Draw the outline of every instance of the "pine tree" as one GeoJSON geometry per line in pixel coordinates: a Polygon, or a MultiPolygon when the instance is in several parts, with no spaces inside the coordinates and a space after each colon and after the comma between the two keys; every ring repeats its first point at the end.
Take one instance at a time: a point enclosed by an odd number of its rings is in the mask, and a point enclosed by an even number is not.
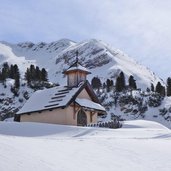
{"type": "Polygon", "coordinates": [[[110,86],[111,83],[109,79],[107,79],[106,84],[107,92],[111,91],[110,90],[111,84],[110,86]]]}
{"type": "Polygon", "coordinates": [[[156,86],[156,90],[154,90],[162,96],[165,96],[165,87],[160,84],[162,83],[158,82],[156,86]]]}
{"type": "Polygon", "coordinates": [[[122,90],[125,89],[126,86],[125,81],[125,77],[123,72],[120,73],[120,78],[122,90]]]}
{"type": "Polygon", "coordinates": [[[17,75],[15,77],[14,87],[18,89],[20,86],[20,77],[21,76],[17,75]]]}
{"type": "Polygon", "coordinates": [[[107,87],[105,81],[103,84],[103,89],[107,89],[105,88],[107,87]]]}
{"type": "Polygon", "coordinates": [[[102,85],[100,79],[97,77],[93,77],[92,81],[91,79],[91,84],[93,88],[99,89],[102,85]]]}
{"type": "Polygon", "coordinates": [[[151,91],[154,92],[155,90],[154,91],[154,86],[151,82],[151,91]]]}
{"type": "Polygon", "coordinates": [[[46,68],[42,68],[41,73],[41,80],[44,81],[48,81],[48,74],[46,70],[44,69],[46,68]]]}
{"type": "Polygon", "coordinates": [[[128,83],[129,81],[129,88],[133,89],[137,89],[136,81],[132,75],[129,77],[128,83]]]}
{"type": "Polygon", "coordinates": [[[14,66],[12,64],[10,67],[10,72],[9,77],[13,79],[14,79],[14,74],[15,74],[14,70],[14,66]]]}
{"type": "Polygon", "coordinates": [[[155,92],[159,93],[160,94],[162,90],[162,86],[160,82],[158,82],[156,86],[155,92]]]}
{"type": "Polygon", "coordinates": [[[161,95],[164,97],[166,95],[166,91],[164,86],[162,86],[162,90],[161,95]]]}
{"type": "Polygon", "coordinates": [[[5,68],[2,68],[2,77],[4,81],[6,80],[7,76],[7,74],[5,68]]]}
{"type": "Polygon", "coordinates": [[[3,64],[2,73],[2,74],[5,79],[8,78],[9,78],[10,73],[10,69],[8,63],[7,62],[3,64]]]}
{"type": "Polygon", "coordinates": [[[14,73],[15,85],[14,85],[16,89],[17,87],[17,90],[20,86],[20,74],[18,66],[15,64],[13,70],[14,68],[14,73]]]}
{"type": "Polygon", "coordinates": [[[112,86],[113,88],[113,83],[114,85],[113,80],[108,79],[106,80],[106,84],[107,92],[109,92],[111,88],[112,86]]]}
{"type": "Polygon", "coordinates": [[[41,72],[38,66],[36,66],[35,73],[35,80],[37,81],[41,81],[41,72]]]}
{"type": "Polygon", "coordinates": [[[113,88],[114,84],[113,80],[110,80],[110,84],[113,88]]]}
{"type": "Polygon", "coordinates": [[[167,83],[167,96],[171,96],[171,78],[169,77],[168,76],[167,83]]]}
{"type": "Polygon", "coordinates": [[[5,78],[1,71],[0,72],[0,82],[4,82],[5,78]]]}
{"type": "Polygon", "coordinates": [[[31,73],[29,68],[28,67],[25,73],[25,80],[26,80],[28,85],[30,85],[31,81],[31,73]]]}
{"type": "Polygon", "coordinates": [[[31,80],[36,80],[36,70],[34,65],[30,65],[30,76],[31,80]]]}
{"type": "Polygon", "coordinates": [[[116,81],[115,85],[116,89],[116,91],[120,92],[124,90],[126,88],[125,81],[125,77],[123,72],[121,72],[117,78],[116,81]]]}

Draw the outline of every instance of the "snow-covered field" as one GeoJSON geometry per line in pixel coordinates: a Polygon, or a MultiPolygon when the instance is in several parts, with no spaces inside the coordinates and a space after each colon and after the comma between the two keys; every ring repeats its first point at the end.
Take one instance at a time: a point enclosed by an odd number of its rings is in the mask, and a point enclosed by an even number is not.
{"type": "Polygon", "coordinates": [[[170,163],[171,155],[171,131],[158,123],[147,121],[140,121],[129,121],[125,122],[123,128],[119,129],[112,129],[80,127],[56,125],[32,123],[30,123],[0,122],[0,170],[3,171],[85,171],[97,171],[115,171],[171,171],[171,161],[170,163]]]}

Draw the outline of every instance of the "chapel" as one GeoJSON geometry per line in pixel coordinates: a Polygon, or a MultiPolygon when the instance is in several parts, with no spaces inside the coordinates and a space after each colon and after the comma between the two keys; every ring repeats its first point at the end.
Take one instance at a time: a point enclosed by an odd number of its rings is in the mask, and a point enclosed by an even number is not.
{"type": "Polygon", "coordinates": [[[38,122],[42,123],[61,124],[68,125],[85,126],[91,123],[97,123],[98,119],[98,116],[106,113],[105,109],[100,103],[96,95],[87,79],[87,75],[92,73],[88,69],[82,66],[78,60],[78,56],[75,62],[67,69],[63,72],[67,79],[67,84],[63,86],[57,86],[52,88],[41,90],[36,91],[27,101],[21,109],[15,115],[14,120],[20,122],[38,122]]]}

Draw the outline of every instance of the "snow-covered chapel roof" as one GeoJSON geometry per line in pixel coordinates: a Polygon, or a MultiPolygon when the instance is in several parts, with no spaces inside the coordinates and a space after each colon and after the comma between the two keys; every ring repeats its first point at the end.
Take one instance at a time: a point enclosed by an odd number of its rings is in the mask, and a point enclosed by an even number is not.
{"type": "Polygon", "coordinates": [[[21,108],[17,114],[19,115],[27,113],[38,112],[40,112],[44,110],[48,110],[58,108],[64,108],[69,105],[73,102],[75,101],[78,105],[85,107],[94,109],[96,110],[105,111],[105,109],[100,105],[98,100],[96,96],[91,89],[91,87],[87,80],[77,87],[72,87],[63,86],[55,87],[43,90],[39,90],[34,93],[33,94],[27,101],[23,107],[21,108]],[[86,101],[76,99],[78,95],[84,88],[87,89],[87,90],[89,94],[93,99],[94,103],[89,100],[88,102],[86,101]]]}

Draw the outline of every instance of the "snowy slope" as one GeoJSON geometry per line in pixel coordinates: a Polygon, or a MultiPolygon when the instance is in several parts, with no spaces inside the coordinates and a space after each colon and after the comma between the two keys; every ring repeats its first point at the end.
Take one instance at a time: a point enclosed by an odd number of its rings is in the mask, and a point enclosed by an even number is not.
{"type": "Polygon", "coordinates": [[[16,64],[18,65],[20,70],[23,75],[26,70],[24,70],[32,64],[35,64],[35,60],[29,60],[24,57],[26,56],[16,56],[13,52],[12,48],[4,44],[0,43],[0,65],[1,65],[6,62],[8,62],[10,64],[16,64]]]}
{"type": "Polygon", "coordinates": [[[107,121],[110,120],[112,115],[117,117],[123,120],[133,120],[142,119],[151,121],[155,121],[160,123],[171,129],[171,97],[162,97],[157,94],[153,92],[146,92],[138,90],[129,91],[120,93],[119,95],[112,91],[107,93],[103,90],[100,91],[102,91],[101,96],[102,98],[105,97],[103,104],[106,108],[108,112],[108,116],[104,119],[102,119],[107,121]],[[117,99],[117,103],[115,105],[115,99],[117,99]]]}
{"type": "Polygon", "coordinates": [[[15,95],[11,92],[11,88],[14,84],[14,80],[12,79],[7,79],[6,84],[6,88],[4,88],[3,84],[0,83],[0,115],[2,118],[7,114],[12,117],[14,112],[15,114],[18,110],[18,107],[21,107],[26,102],[27,98],[25,98],[26,96],[30,97],[30,96],[34,91],[33,89],[29,88],[25,85],[20,87],[19,95],[17,96],[13,96],[15,95]]]}
{"type": "Polygon", "coordinates": [[[171,141],[171,131],[161,125],[154,122],[142,121],[128,121],[124,123],[124,127],[120,129],[111,129],[95,128],[77,127],[56,125],[27,123],[13,123],[7,122],[0,123],[0,153],[1,151],[0,160],[0,170],[6,170],[11,171],[15,170],[20,171],[35,171],[39,170],[44,171],[64,171],[68,170],[73,171],[86,171],[103,170],[114,171],[112,170],[123,171],[127,170],[136,171],[138,170],[143,171],[170,171],[171,165],[170,161],[171,155],[170,145],[171,141]]]}
{"type": "Polygon", "coordinates": [[[131,75],[133,75],[137,81],[138,87],[145,89],[150,86],[152,82],[155,86],[158,81],[162,81],[151,71],[145,67],[139,64],[135,61],[119,50],[113,48],[103,42],[94,39],[76,43],[67,39],[63,39],[58,41],[50,43],[46,43],[42,42],[35,44],[28,42],[17,44],[3,43],[5,42],[0,43],[0,56],[1,54],[0,63],[1,64],[5,61],[10,61],[10,63],[16,63],[21,67],[26,69],[28,63],[33,63],[48,70],[49,76],[50,81],[55,82],[59,82],[60,84],[64,84],[66,80],[63,77],[62,71],[68,67],[75,59],[76,51],[80,52],[79,53],[79,59],[82,64],[89,68],[92,73],[89,77],[89,81],[95,76],[99,76],[102,80],[106,80],[108,78],[114,78],[122,71],[124,72],[127,78],[131,75]],[[21,64],[26,63],[24,66],[21,64]]]}

